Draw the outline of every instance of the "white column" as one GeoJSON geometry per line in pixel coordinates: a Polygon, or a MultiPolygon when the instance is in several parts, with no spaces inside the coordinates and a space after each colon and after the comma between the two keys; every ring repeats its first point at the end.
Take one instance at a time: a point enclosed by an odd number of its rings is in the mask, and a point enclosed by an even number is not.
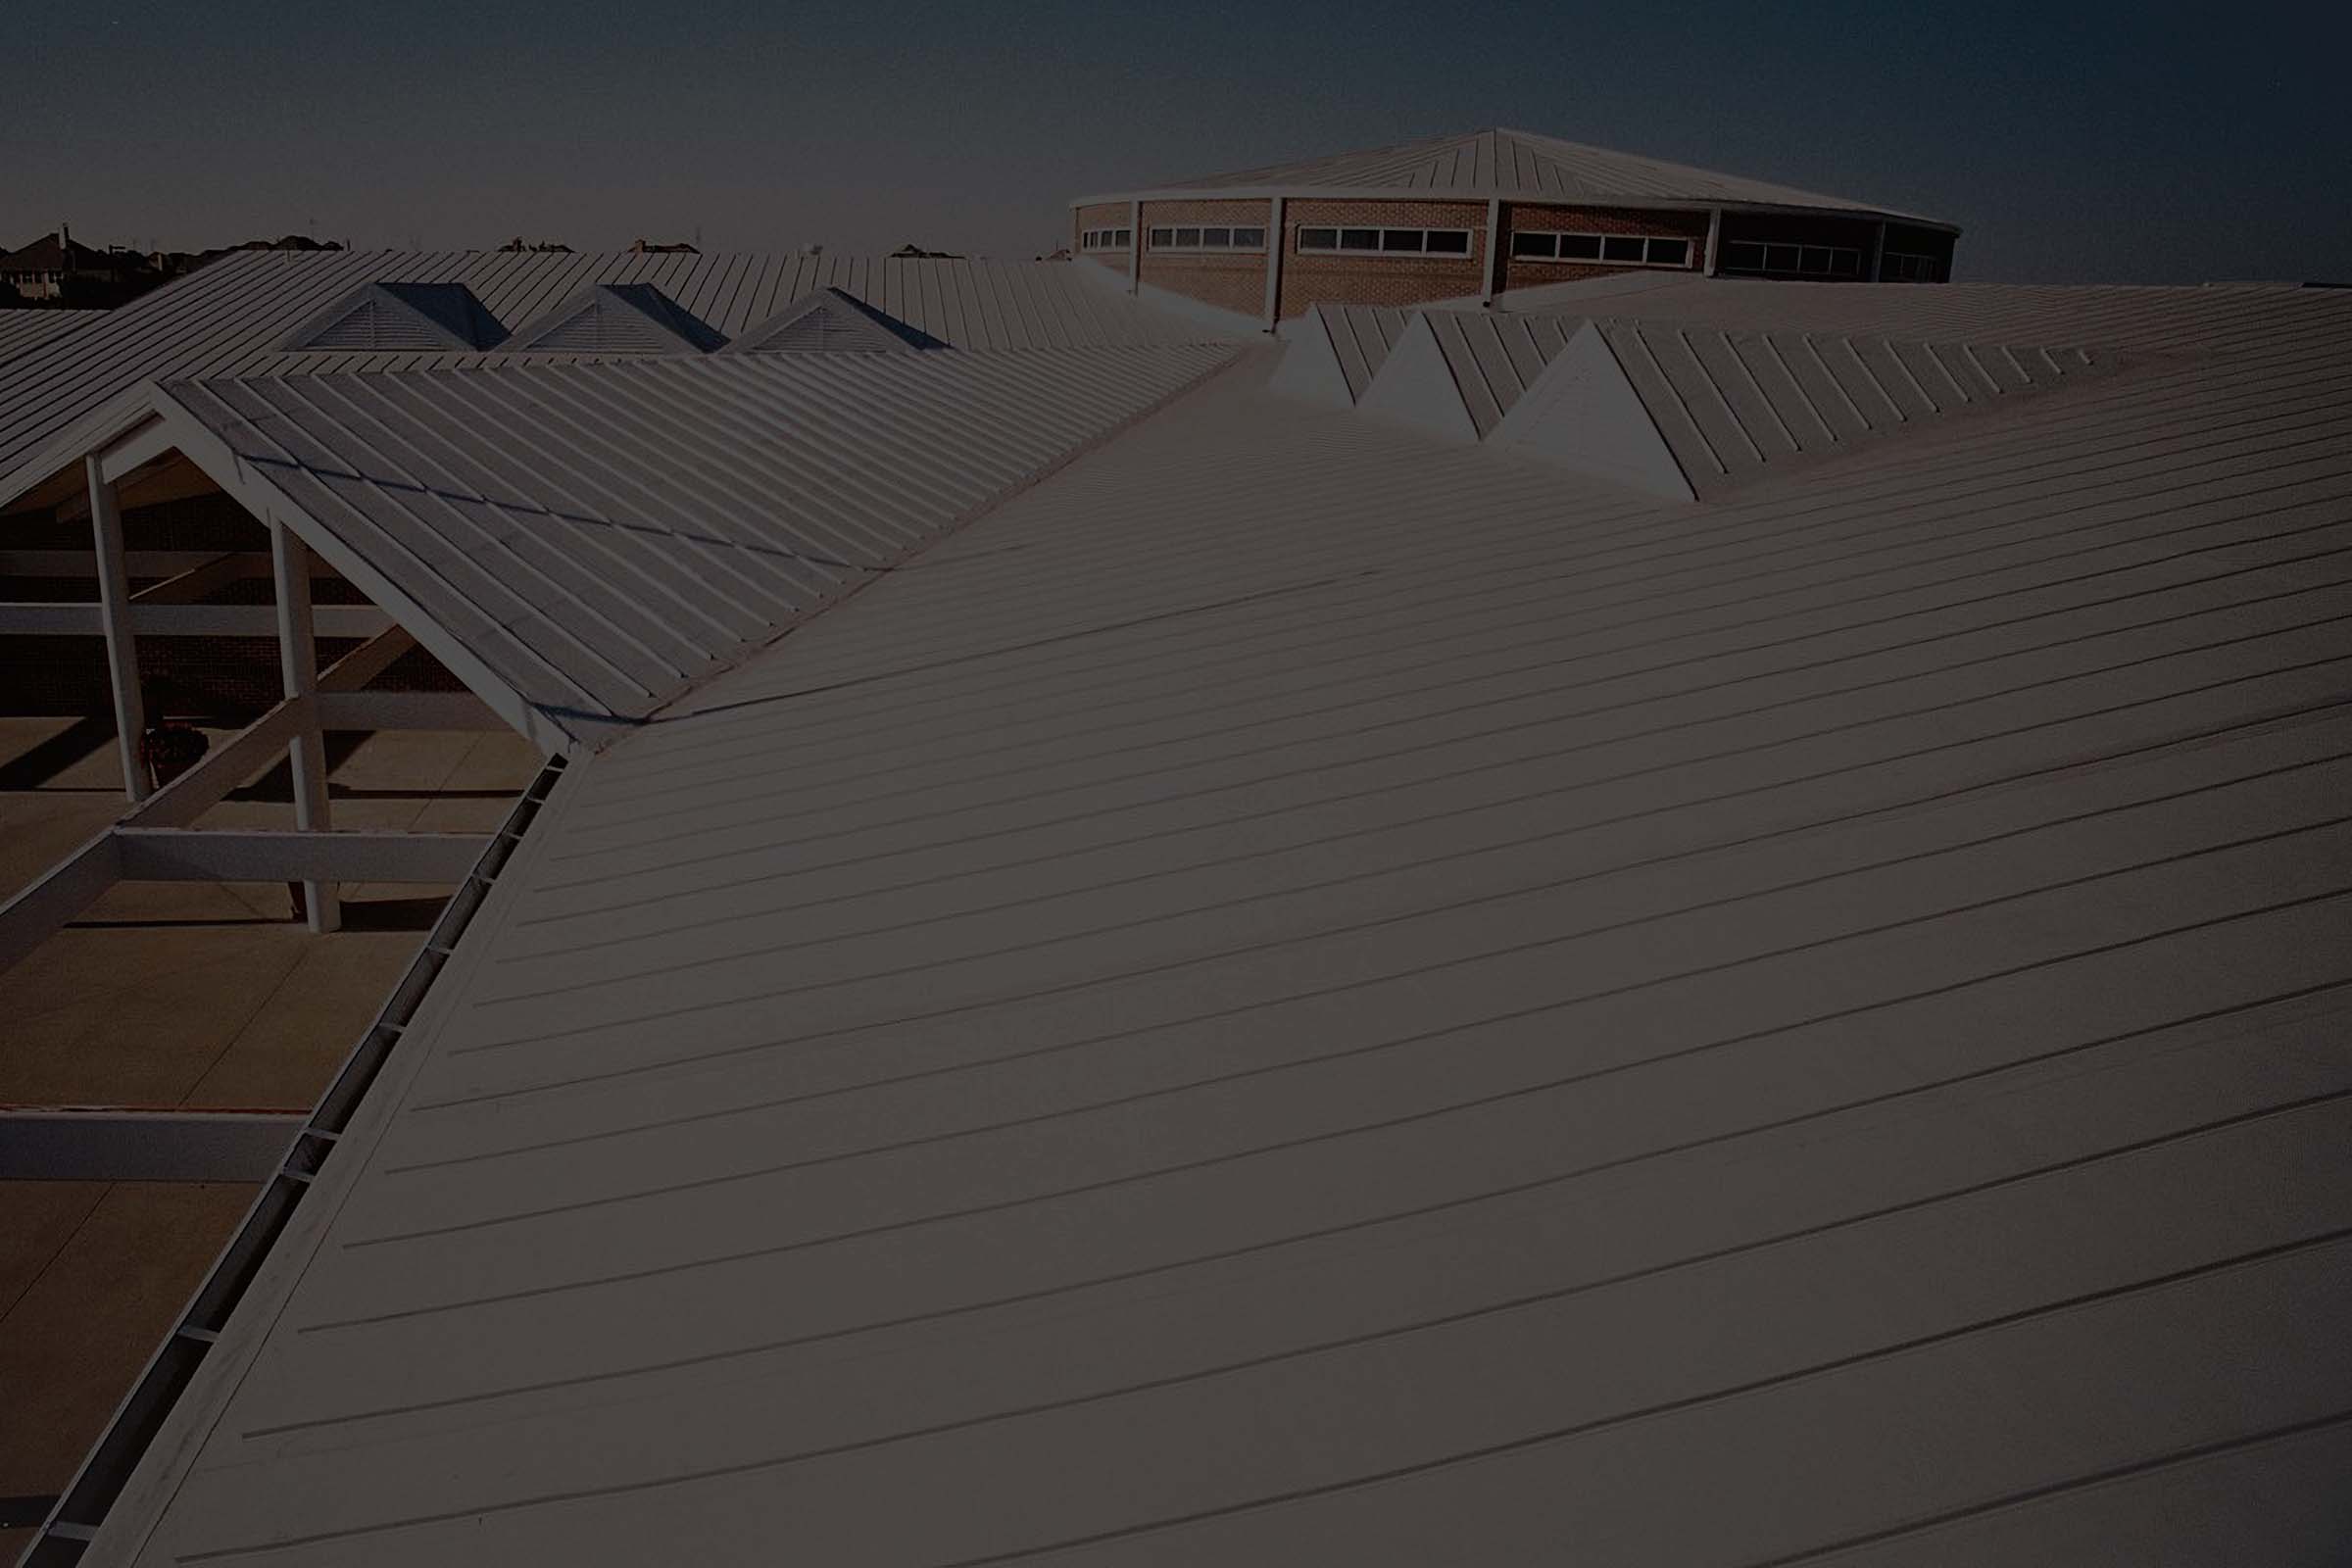
{"type": "Polygon", "coordinates": [[[1868,280],[1875,282],[1883,281],[1884,260],[1887,224],[1881,220],[1875,227],[1871,253],[1866,274],[1868,280]]]}
{"type": "Polygon", "coordinates": [[[1488,203],[1485,230],[1485,252],[1483,260],[1481,305],[1491,308],[1504,260],[1498,253],[1500,200],[1492,197],[1488,203]]]}
{"type": "MultiPolygon", "coordinates": [[[[284,696],[305,705],[301,728],[287,748],[297,829],[322,832],[331,827],[322,742],[316,705],[317,663],[311,585],[311,557],[307,546],[284,524],[271,523],[270,538],[284,696]]],[[[339,904],[333,883],[305,882],[303,886],[309,929],[319,934],[339,929],[339,904]]]]}
{"type": "Polygon", "coordinates": [[[145,722],[135,641],[129,618],[129,591],[116,487],[104,477],[100,459],[93,454],[84,460],[92,522],[102,613],[125,794],[132,803],[143,801],[151,791],[143,758],[145,722]]]}
{"type": "Polygon", "coordinates": [[[1264,304],[1264,329],[1269,332],[1277,331],[1280,321],[1280,281],[1285,250],[1284,227],[1285,198],[1275,195],[1270,202],[1269,223],[1266,231],[1268,247],[1264,304]]]}
{"type": "Polygon", "coordinates": [[[1703,275],[1711,277],[1718,274],[1720,241],[1723,213],[1721,208],[1711,209],[1705,247],[1703,275]]]}
{"type": "Polygon", "coordinates": [[[1130,295],[1139,293],[1141,262],[1144,246],[1144,232],[1142,226],[1142,203],[1139,199],[1130,202],[1130,221],[1128,227],[1130,235],[1130,295]]]}

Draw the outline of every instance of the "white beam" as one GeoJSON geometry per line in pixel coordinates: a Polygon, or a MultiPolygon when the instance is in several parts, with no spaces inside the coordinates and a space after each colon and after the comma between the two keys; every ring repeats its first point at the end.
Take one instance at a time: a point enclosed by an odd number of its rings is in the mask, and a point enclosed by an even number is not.
{"type": "Polygon", "coordinates": [[[121,763],[126,797],[135,803],[150,794],[143,756],[145,720],[121,525],[115,491],[96,455],[84,459],[100,594],[101,622],[106,644],[121,763]]]}
{"type": "Polygon", "coordinates": [[[120,879],[120,848],[111,829],[96,836],[48,872],[0,905],[0,973],[12,967],[99,898],[120,879]]]}
{"type": "Polygon", "coordinates": [[[321,691],[317,698],[319,727],[325,730],[509,732],[510,725],[471,692],[378,692],[321,691]]]}
{"type": "MultiPolygon", "coordinates": [[[[287,701],[301,705],[303,721],[287,747],[297,828],[322,833],[332,826],[321,733],[314,699],[318,673],[311,587],[311,554],[301,538],[280,523],[270,527],[283,691],[287,701]]],[[[304,878],[305,914],[314,934],[339,928],[339,902],[332,882],[304,878]]]]}
{"type": "Polygon", "coordinates": [[[263,1182],[276,1170],[307,1119],[302,1112],[204,1112],[106,1109],[0,1110],[0,1180],[263,1182]]]}
{"type": "Polygon", "coordinates": [[[210,752],[192,767],[123,817],[122,827],[183,827],[192,824],[210,808],[256,775],[273,765],[309,720],[303,702],[280,702],[252,724],[210,752]]]}
{"type": "MultiPolygon", "coordinates": [[[[274,636],[277,617],[271,606],[168,604],[139,601],[126,604],[128,627],[139,636],[274,636]]],[[[104,603],[0,603],[0,634],[50,635],[104,635],[108,623],[104,603]]],[[[368,605],[318,607],[315,613],[316,634],[340,639],[365,639],[379,635],[392,624],[385,612],[368,605]]]]}
{"type": "Polygon", "coordinates": [[[221,588],[248,575],[252,568],[252,562],[246,553],[221,553],[194,567],[164,578],[133,594],[130,601],[134,606],[193,603],[221,588]]]}
{"type": "Polygon", "coordinates": [[[357,692],[417,646],[416,638],[404,628],[394,624],[360,647],[349,652],[319,674],[318,683],[319,692],[357,692]]]}
{"type": "Polygon", "coordinates": [[[1499,254],[1500,213],[1500,198],[1490,198],[1487,204],[1482,273],[1481,305],[1491,307],[1501,276],[1502,259],[1499,254]]]}
{"type": "Polygon", "coordinates": [[[136,469],[172,450],[173,443],[167,428],[160,417],[151,416],[146,421],[109,443],[97,456],[96,460],[105,479],[111,483],[122,479],[136,469]]]}
{"type": "MultiPolygon", "coordinates": [[[[96,576],[95,555],[85,550],[0,550],[0,575],[87,579],[96,576]]],[[[147,551],[129,550],[124,553],[128,576],[152,578],[171,577],[197,568],[218,558],[215,551],[147,551]]],[[[266,555],[253,551],[252,560],[259,564],[255,574],[267,573],[266,555]]]]}
{"type": "Polygon", "coordinates": [[[1712,277],[1718,274],[1720,241],[1723,214],[1723,210],[1719,207],[1710,210],[1703,264],[1703,275],[1712,277]]]}
{"type": "Polygon", "coordinates": [[[122,827],[113,831],[121,855],[120,875],[122,880],[259,882],[371,882],[451,883],[462,881],[489,841],[480,834],[373,831],[247,830],[122,827]]]}
{"type": "MultiPolygon", "coordinates": [[[[1268,243],[1264,302],[1264,329],[1269,332],[1277,331],[1280,321],[1280,297],[1281,277],[1286,250],[1284,234],[1285,215],[1285,197],[1271,197],[1267,237],[1268,243]]],[[[1136,236],[1138,245],[1143,242],[1140,231],[1136,236]]]]}

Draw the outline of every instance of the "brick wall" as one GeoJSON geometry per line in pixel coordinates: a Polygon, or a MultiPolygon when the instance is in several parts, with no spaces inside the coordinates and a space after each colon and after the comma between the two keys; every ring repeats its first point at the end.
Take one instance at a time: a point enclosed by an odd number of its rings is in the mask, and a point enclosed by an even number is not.
{"type": "Polygon", "coordinates": [[[1399,307],[1479,293],[1484,275],[1486,203],[1400,200],[1346,201],[1299,199],[1286,202],[1280,315],[1286,318],[1300,315],[1318,301],[1399,307]],[[1469,229],[1471,252],[1466,256],[1436,258],[1424,256],[1343,256],[1296,250],[1296,232],[1298,226],[1406,226],[1469,229]]]}
{"type": "Polygon", "coordinates": [[[1271,202],[1263,200],[1147,201],[1143,207],[1142,282],[1254,318],[1263,318],[1266,253],[1200,252],[1151,248],[1148,242],[1152,227],[1207,223],[1269,226],[1271,202]]]}
{"type": "MultiPolygon", "coordinates": [[[[139,674],[161,715],[242,723],[278,700],[282,687],[275,637],[149,637],[137,639],[139,674]]],[[[0,711],[16,714],[111,713],[112,690],[103,637],[72,635],[0,637],[0,711]]],[[[217,492],[124,511],[122,517],[126,551],[268,551],[268,529],[229,497],[217,492]]],[[[0,517],[0,532],[14,549],[86,551],[92,541],[87,517],[67,519],[45,511],[0,517]]],[[[0,578],[0,600],[88,603],[97,598],[94,578],[0,578]]],[[[225,583],[203,603],[269,605],[273,589],[266,576],[225,583]]],[[[319,604],[365,604],[364,595],[338,577],[320,577],[314,585],[319,604]]],[[[319,638],[322,664],[358,646],[353,640],[319,638]]],[[[134,593],[153,579],[133,578],[134,593]]]]}
{"type": "Polygon", "coordinates": [[[1565,282],[1634,270],[1671,270],[1675,269],[1586,261],[1563,261],[1512,256],[1510,235],[1515,232],[1574,232],[1681,238],[1690,242],[1689,271],[1700,270],[1710,219],[1707,212],[1656,211],[1503,204],[1498,243],[1503,259],[1502,289],[1565,282]]]}

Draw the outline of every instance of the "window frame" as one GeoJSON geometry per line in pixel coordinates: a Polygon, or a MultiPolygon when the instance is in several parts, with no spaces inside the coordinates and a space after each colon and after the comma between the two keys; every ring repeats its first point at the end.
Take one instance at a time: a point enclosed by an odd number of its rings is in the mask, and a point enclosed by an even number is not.
{"type": "Polygon", "coordinates": [[[1613,234],[1578,229],[1513,229],[1509,260],[1562,265],[1642,268],[1691,270],[1695,248],[1689,236],[1657,234],[1613,234]],[[1621,245],[1630,241],[1642,244],[1642,258],[1608,257],[1611,242],[1621,245]],[[1681,246],[1681,258],[1671,261],[1653,260],[1650,253],[1651,245],[1681,246]],[[1592,242],[1592,254],[1573,256],[1560,254],[1565,241],[1592,242]],[[1522,240],[1549,241],[1550,254],[1520,249],[1522,240]]]}
{"type": "Polygon", "coordinates": [[[1764,240],[1733,240],[1724,242],[1717,271],[1732,274],[1754,274],[1803,279],[1866,281],[1864,253],[1860,247],[1848,245],[1821,245],[1764,240]],[[1823,266],[1806,265],[1818,257],[1823,266]],[[1774,265],[1777,259],[1790,265],[1774,265]]]}
{"type": "Polygon", "coordinates": [[[1082,229],[1080,248],[1082,252],[1120,252],[1132,249],[1132,229],[1113,226],[1082,229]]]}
{"type": "Polygon", "coordinates": [[[1291,245],[1292,254],[1348,256],[1373,259],[1469,261],[1475,259],[1475,229],[1446,225],[1387,225],[1321,223],[1299,223],[1293,226],[1291,245]],[[1432,235],[1458,236],[1461,249],[1431,250],[1427,243],[1432,235]],[[1418,235],[1414,248],[1391,248],[1387,239],[1391,233],[1418,235]],[[1374,236],[1371,246],[1344,244],[1341,237],[1350,233],[1368,233],[1374,236]],[[1310,234],[1331,235],[1330,244],[1308,244],[1306,238],[1310,234]]]}
{"type": "Polygon", "coordinates": [[[1266,251],[1264,223],[1195,222],[1180,224],[1149,224],[1146,229],[1150,251],[1156,253],[1177,253],[1200,255],[1262,254],[1266,251]],[[1207,244],[1202,237],[1211,232],[1223,232],[1229,237],[1223,244],[1207,244]],[[1244,243],[1233,237],[1237,231],[1255,233],[1259,237],[1255,243],[1244,243]],[[1196,236],[1192,243],[1182,242],[1178,236],[1189,232],[1196,236]]]}

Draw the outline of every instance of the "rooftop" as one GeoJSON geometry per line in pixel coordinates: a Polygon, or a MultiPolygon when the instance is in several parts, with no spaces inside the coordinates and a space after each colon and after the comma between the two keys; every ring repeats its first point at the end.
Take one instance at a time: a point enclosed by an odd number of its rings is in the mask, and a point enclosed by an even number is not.
{"type": "MultiPolygon", "coordinates": [[[[2352,296],[2337,291],[1922,288],[1603,279],[1456,321],[1411,311],[1318,318],[1339,394],[1288,395],[1312,341],[1202,344],[1101,295],[1087,345],[976,353],[758,354],[272,376],[258,346],[202,358],[126,334],[108,363],[220,482],[273,462],[270,514],[349,560],[494,708],[546,719],[565,767],[102,1521],[84,1563],[735,1560],[781,1549],[826,1563],[1426,1561],[1752,1562],[2075,1562],[2087,1548],[2195,1560],[2315,1558],[2335,1530],[2352,1444],[2352,1214],[2343,1163],[2352,1129],[2352,296]],[[879,508],[905,529],[854,593],[764,612],[778,634],[692,643],[681,608],[606,570],[735,582],[752,524],[850,532],[879,508]],[[1500,434],[1527,408],[1604,407],[1684,418],[1663,448],[1684,474],[1741,430],[1774,468],[1670,498],[1500,434]],[[1818,440],[1789,391],[1864,382],[1744,379],[1810,342],[1940,384],[1818,440]],[[2084,361],[1988,390],[1958,350],[2065,346],[2084,361]],[[1452,435],[1374,393],[1403,372],[1464,401],[1452,435]]],[[[729,336],[817,285],[796,274],[739,312],[723,283],[663,289],[729,336]]],[[[835,284],[952,344],[974,318],[922,309],[835,284]]],[[[466,275],[502,321],[522,321],[487,271],[466,275]]]]}

